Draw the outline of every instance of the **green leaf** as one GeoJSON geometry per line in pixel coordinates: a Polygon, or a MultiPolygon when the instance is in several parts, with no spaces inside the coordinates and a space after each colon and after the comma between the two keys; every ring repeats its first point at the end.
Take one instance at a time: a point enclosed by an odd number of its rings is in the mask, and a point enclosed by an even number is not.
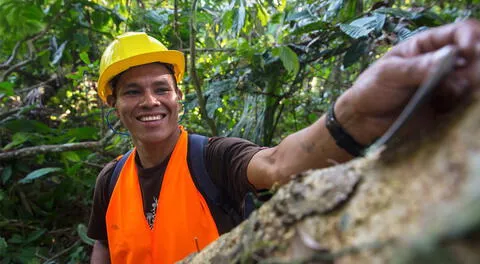
{"type": "Polygon", "coordinates": [[[323,19],[324,21],[328,21],[335,16],[337,16],[340,10],[344,5],[345,0],[329,0],[329,6],[325,14],[323,19]]]}
{"type": "Polygon", "coordinates": [[[35,179],[45,176],[45,175],[53,172],[62,171],[62,169],[60,168],[52,167],[50,168],[44,168],[36,170],[30,173],[24,178],[20,180],[19,179],[19,183],[26,184],[24,183],[28,183],[34,180],[35,179]]]}
{"type": "Polygon", "coordinates": [[[347,68],[359,60],[365,53],[367,51],[368,45],[366,41],[356,41],[347,51],[344,56],[343,61],[343,68],[347,68]]]}
{"type": "Polygon", "coordinates": [[[64,41],[60,46],[55,52],[52,60],[52,64],[54,65],[58,63],[63,56],[63,52],[66,46],[67,42],[68,41],[64,41]]]}
{"type": "Polygon", "coordinates": [[[9,165],[5,167],[3,171],[1,176],[2,184],[6,184],[7,181],[11,178],[12,172],[12,167],[13,166],[9,165]]]}
{"type": "Polygon", "coordinates": [[[257,14],[257,18],[259,19],[262,26],[266,26],[268,22],[269,16],[267,12],[264,7],[260,4],[256,4],[257,14]]]}
{"type": "Polygon", "coordinates": [[[0,256],[3,257],[5,256],[7,251],[8,245],[6,241],[3,237],[0,236],[0,256]]]}
{"type": "Polygon", "coordinates": [[[22,132],[18,132],[13,135],[12,140],[10,143],[3,147],[3,151],[9,150],[18,146],[22,144],[30,139],[30,135],[26,133],[22,132]]]}
{"type": "Polygon", "coordinates": [[[355,39],[361,38],[363,37],[367,37],[369,33],[375,30],[380,31],[383,27],[385,20],[386,16],[382,14],[375,14],[374,16],[364,17],[357,19],[353,21],[349,24],[340,24],[340,29],[346,34],[355,39]]]}
{"type": "Polygon", "coordinates": [[[420,32],[424,31],[428,29],[428,27],[421,27],[412,31],[407,28],[402,26],[395,29],[394,31],[397,35],[398,39],[398,42],[404,41],[405,40],[420,32]]]}
{"type": "Polygon", "coordinates": [[[313,31],[322,30],[328,30],[330,26],[330,24],[326,22],[322,21],[317,21],[299,27],[294,30],[291,34],[296,35],[304,34],[305,33],[309,33],[313,31]]]}
{"type": "Polygon", "coordinates": [[[302,11],[294,13],[289,13],[285,19],[285,22],[296,22],[303,19],[310,19],[315,18],[317,17],[312,17],[311,12],[308,10],[302,10],[302,11]]]}
{"type": "Polygon", "coordinates": [[[222,20],[222,24],[225,30],[231,30],[233,26],[233,18],[235,14],[233,9],[224,13],[222,20]]]}
{"type": "Polygon", "coordinates": [[[1,125],[0,126],[1,126],[5,127],[13,132],[36,132],[48,134],[46,133],[53,133],[51,132],[55,131],[43,123],[37,121],[24,119],[20,119],[18,120],[13,120],[1,125]]]}
{"type": "Polygon", "coordinates": [[[8,241],[8,243],[16,244],[20,244],[23,243],[24,240],[23,237],[18,234],[13,234],[13,235],[8,241]]]}
{"type": "Polygon", "coordinates": [[[7,82],[0,82],[0,94],[3,94],[7,96],[12,96],[14,95],[13,86],[14,86],[13,83],[7,82]]]}
{"type": "Polygon", "coordinates": [[[75,128],[68,130],[68,132],[64,135],[68,138],[77,138],[75,139],[81,141],[83,140],[87,140],[96,139],[98,134],[98,128],[92,127],[78,127],[80,128],[75,128]]]}
{"type": "Polygon", "coordinates": [[[88,65],[92,63],[91,62],[89,58],[87,53],[85,52],[81,52],[79,55],[81,60],[86,64],[88,65]]]}
{"type": "Polygon", "coordinates": [[[245,6],[243,2],[243,0],[240,0],[240,6],[236,11],[236,20],[234,25],[232,26],[235,28],[235,32],[236,36],[238,36],[243,28],[245,23],[246,11],[245,6]]]}
{"type": "Polygon", "coordinates": [[[41,237],[47,230],[48,229],[40,229],[35,231],[31,233],[30,233],[26,240],[23,242],[27,243],[30,243],[35,241],[41,237]]]}
{"type": "Polygon", "coordinates": [[[75,162],[80,162],[81,160],[81,159],[77,153],[72,151],[67,151],[69,152],[64,152],[60,155],[64,158],[70,161],[75,162]]]}
{"type": "Polygon", "coordinates": [[[87,229],[85,225],[83,224],[79,224],[77,227],[77,232],[79,236],[83,242],[89,245],[93,245],[95,241],[87,236],[87,232],[86,231],[87,229]]]}
{"type": "Polygon", "coordinates": [[[273,49],[272,54],[279,57],[283,64],[283,65],[288,72],[295,76],[298,72],[300,66],[298,57],[296,53],[287,46],[281,46],[273,49]]]}

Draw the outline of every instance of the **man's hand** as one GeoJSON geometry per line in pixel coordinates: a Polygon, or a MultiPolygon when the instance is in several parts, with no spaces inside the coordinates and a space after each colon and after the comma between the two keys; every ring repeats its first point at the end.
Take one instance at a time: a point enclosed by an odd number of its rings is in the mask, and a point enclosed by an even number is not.
{"type": "Polygon", "coordinates": [[[335,112],[338,120],[347,131],[359,142],[366,145],[384,133],[397,117],[434,66],[440,63],[438,54],[440,49],[456,49],[458,53],[455,70],[449,75],[445,81],[434,93],[430,106],[419,113],[425,120],[448,108],[473,90],[480,88],[480,21],[470,20],[436,28],[423,32],[396,46],[363,73],[359,77],[352,87],[339,98],[336,105],[335,112]]]}

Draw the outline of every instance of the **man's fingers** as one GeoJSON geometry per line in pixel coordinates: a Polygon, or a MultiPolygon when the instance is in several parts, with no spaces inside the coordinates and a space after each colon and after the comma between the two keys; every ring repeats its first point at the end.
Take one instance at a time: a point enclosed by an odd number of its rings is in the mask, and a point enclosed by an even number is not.
{"type": "Polygon", "coordinates": [[[421,55],[409,58],[398,57],[391,60],[387,60],[385,64],[393,74],[390,75],[396,76],[395,81],[401,86],[416,88],[420,86],[427,78],[432,71],[445,64],[444,58],[446,54],[452,53],[456,53],[457,49],[452,45],[448,45],[433,52],[426,53],[421,55]],[[390,63],[389,61],[393,62],[395,63],[390,63]]]}
{"type": "Polygon", "coordinates": [[[421,33],[402,43],[393,48],[386,56],[412,57],[431,52],[447,45],[454,45],[459,48],[461,56],[469,61],[475,57],[476,49],[476,43],[480,43],[480,22],[476,20],[470,20],[461,22],[431,29],[421,33]]]}

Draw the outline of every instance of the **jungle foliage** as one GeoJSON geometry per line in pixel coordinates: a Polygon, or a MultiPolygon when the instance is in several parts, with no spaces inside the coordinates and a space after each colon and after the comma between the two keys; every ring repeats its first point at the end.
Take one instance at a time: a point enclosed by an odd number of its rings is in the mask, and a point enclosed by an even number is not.
{"type": "MultiPolygon", "coordinates": [[[[471,17],[479,18],[480,1],[419,1],[321,0],[317,1],[271,0],[266,1],[250,0],[155,1],[103,0],[0,0],[0,184],[0,263],[83,263],[88,261],[92,242],[85,234],[96,176],[104,164],[131,147],[128,137],[112,133],[106,122],[108,109],[96,95],[96,80],[101,52],[114,37],[126,31],[145,31],[165,43],[169,48],[182,50],[187,56],[187,75],[180,87],[185,92],[184,112],[181,122],[188,130],[201,134],[243,137],[259,144],[269,146],[277,143],[285,136],[314,122],[337,96],[351,85],[358,74],[393,45],[427,28],[471,17]]],[[[112,114],[109,121],[118,131],[124,131],[112,114]]]]}

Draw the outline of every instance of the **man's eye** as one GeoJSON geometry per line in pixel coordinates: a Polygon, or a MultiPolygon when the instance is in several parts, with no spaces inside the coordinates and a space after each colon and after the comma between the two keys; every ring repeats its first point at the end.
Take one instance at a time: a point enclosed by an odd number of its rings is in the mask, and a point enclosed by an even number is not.
{"type": "Polygon", "coordinates": [[[169,92],[169,89],[165,88],[159,88],[155,90],[157,94],[164,94],[169,92]]]}
{"type": "Polygon", "coordinates": [[[126,95],[135,95],[139,93],[139,91],[135,90],[128,90],[123,93],[126,95]]]}

